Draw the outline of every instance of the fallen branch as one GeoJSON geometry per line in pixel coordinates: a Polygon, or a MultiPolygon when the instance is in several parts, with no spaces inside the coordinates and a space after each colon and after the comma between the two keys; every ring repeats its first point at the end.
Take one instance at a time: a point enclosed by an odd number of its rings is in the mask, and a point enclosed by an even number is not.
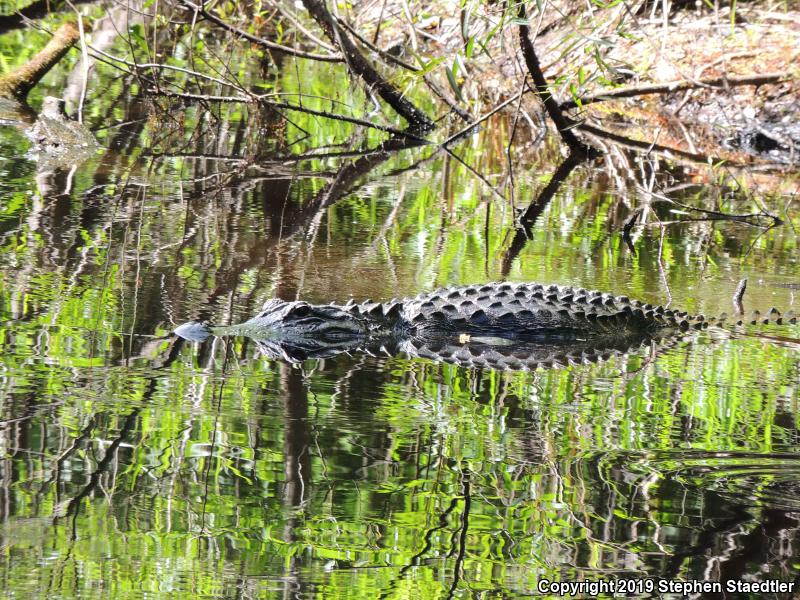
{"type": "Polygon", "coordinates": [[[594,149],[578,139],[572,130],[576,123],[564,115],[558,103],[550,91],[532,42],[530,38],[530,28],[527,23],[527,17],[524,1],[519,6],[519,17],[521,21],[519,28],[520,47],[527,67],[534,83],[534,90],[538,95],[562,139],[570,149],[571,153],[581,153],[588,156],[597,153],[594,149]]]}
{"type": "Polygon", "coordinates": [[[367,61],[347,35],[338,25],[335,19],[326,7],[323,0],[303,0],[303,4],[314,19],[332,42],[340,48],[344,55],[349,68],[365,82],[370,90],[376,93],[402,117],[408,122],[411,129],[418,131],[425,131],[433,129],[434,125],[427,115],[403,96],[402,92],[389,82],[367,61]]]}
{"type": "Polygon", "coordinates": [[[46,46],[29,61],[16,69],[0,77],[0,97],[18,101],[24,103],[29,92],[56,63],[61,59],[80,37],[78,26],[73,22],[66,22],[58,29],[46,46]]]}
{"type": "MultiPolygon", "coordinates": [[[[361,43],[386,61],[413,72],[420,72],[422,69],[406,62],[381,49],[362,36],[344,20],[337,17],[336,22],[343,27],[361,43]]],[[[455,101],[443,92],[431,79],[426,73],[422,77],[424,82],[432,92],[444,102],[464,121],[469,122],[472,120],[472,116],[458,105],[455,101]]]]}
{"type": "Polygon", "coordinates": [[[707,87],[720,88],[750,85],[756,86],[771,83],[777,83],[790,78],[789,74],[776,72],[757,75],[719,77],[694,80],[681,80],[660,84],[649,84],[620,88],[565,101],[559,104],[560,110],[568,110],[596,102],[654,94],[669,93],[707,87]]]}

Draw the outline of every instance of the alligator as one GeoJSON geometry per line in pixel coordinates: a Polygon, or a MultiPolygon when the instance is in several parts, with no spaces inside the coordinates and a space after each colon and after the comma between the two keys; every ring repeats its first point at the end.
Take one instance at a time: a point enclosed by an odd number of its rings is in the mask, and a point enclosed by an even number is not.
{"type": "MultiPolygon", "coordinates": [[[[400,353],[467,366],[499,369],[528,370],[599,361],[656,342],[663,346],[668,340],[678,340],[683,332],[723,323],[727,317],[709,318],[598,291],[554,285],[502,282],[444,288],[412,298],[375,302],[317,305],[301,301],[269,300],[257,316],[237,325],[217,327],[198,322],[185,323],[175,330],[175,335],[191,341],[201,341],[213,334],[219,336],[237,335],[253,338],[266,356],[296,363],[311,358],[324,358],[345,352],[400,353]]],[[[783,316],[773,308],[764,321],[797,323],[794,314],[783,316]]]]}
{"type": "Polygon", "coordinates": [[[32,153],[39,154],[40,163],[45,156],[48,163],[80,164],[96,152],[98,145],[92,133],[82,124],[70,118],[66,112],[64,99],[48,96],[43,99],[41,110],[36,121],[26,132],[27,137],[33,142],[32,153]]]}
{"type": "MultiPolygon", "coordinates": [[[[58,29],[45,47],[26,63],[0,77],[0,125],[13,126],[23,131],[33,144],[28,155],[38,160],[38,172],[70,167],[80,164],[93,155],[97,148],[97,143],[91,132],[82,124],[72,120],[66,115],[63,99],[48,96],[44,98],[40,112],[36,113],[27,103],[27,96],[33,88],[61,59],[80,38],[78,23],[66,22],[58,29]]],[[[88,30],[88,23],[83,28],[88,30]]]]}

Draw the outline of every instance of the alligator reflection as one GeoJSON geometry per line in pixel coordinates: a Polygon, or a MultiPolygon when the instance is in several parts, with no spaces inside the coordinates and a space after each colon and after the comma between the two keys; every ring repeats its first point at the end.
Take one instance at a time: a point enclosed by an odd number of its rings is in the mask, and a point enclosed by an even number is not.
{"type": "MultiPolygon", "coordinates": [[[[531,340],[513,340],[491,337],[474,337],[430,339],[411,337],[403,339],[387,338],[362,344],[349,340],[339,343],[309,344],[299,340],[252,338],[260,354],[266,358],[296,364],[307,360],[329,358],[344,354],[360,354],[391,357],[398,355],[458,365],[462,367],[515,371],[530,371],[541,369],[562,368],[571,365],[597,363],[646,349],[656,352],[676,343],[681,338],[675,336],[661,337],[651,333],[642,333],[619,336],[593,337],[587,340],[553,339],[531,340]]],[[[192,336],[183,329],[177,333],[191,340],[192,336]]]]}

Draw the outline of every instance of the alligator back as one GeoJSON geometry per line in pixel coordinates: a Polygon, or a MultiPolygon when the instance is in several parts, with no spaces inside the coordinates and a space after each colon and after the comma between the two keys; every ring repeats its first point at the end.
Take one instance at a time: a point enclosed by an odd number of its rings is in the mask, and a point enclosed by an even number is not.
{"type": "Polygon", "coordinates": [[[491,283],[487,284],[445,288],[402,302],[402,318],[411,326],[413,334],[424,337],[434,336],[448,332],[458,334],[496,336],[524,339],[552,339],[562,336],[567,340],[591,334],[645,332],[667,327],[683,329],[702,328],[707,325],[702,316],[694,316],[610,294],[571,287],[530,283],[491,283]]]}

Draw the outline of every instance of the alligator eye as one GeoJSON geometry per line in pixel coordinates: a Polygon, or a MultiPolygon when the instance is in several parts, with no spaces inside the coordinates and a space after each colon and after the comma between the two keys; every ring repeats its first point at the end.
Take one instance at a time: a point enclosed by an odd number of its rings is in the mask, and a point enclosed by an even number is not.
{"type": "Polygon", "coordinates": [[[298,317],[304,317],[309,316],[312,312],[310,307],[306,305],[300,305],[293,310],[292,315],[298,317]]]}

